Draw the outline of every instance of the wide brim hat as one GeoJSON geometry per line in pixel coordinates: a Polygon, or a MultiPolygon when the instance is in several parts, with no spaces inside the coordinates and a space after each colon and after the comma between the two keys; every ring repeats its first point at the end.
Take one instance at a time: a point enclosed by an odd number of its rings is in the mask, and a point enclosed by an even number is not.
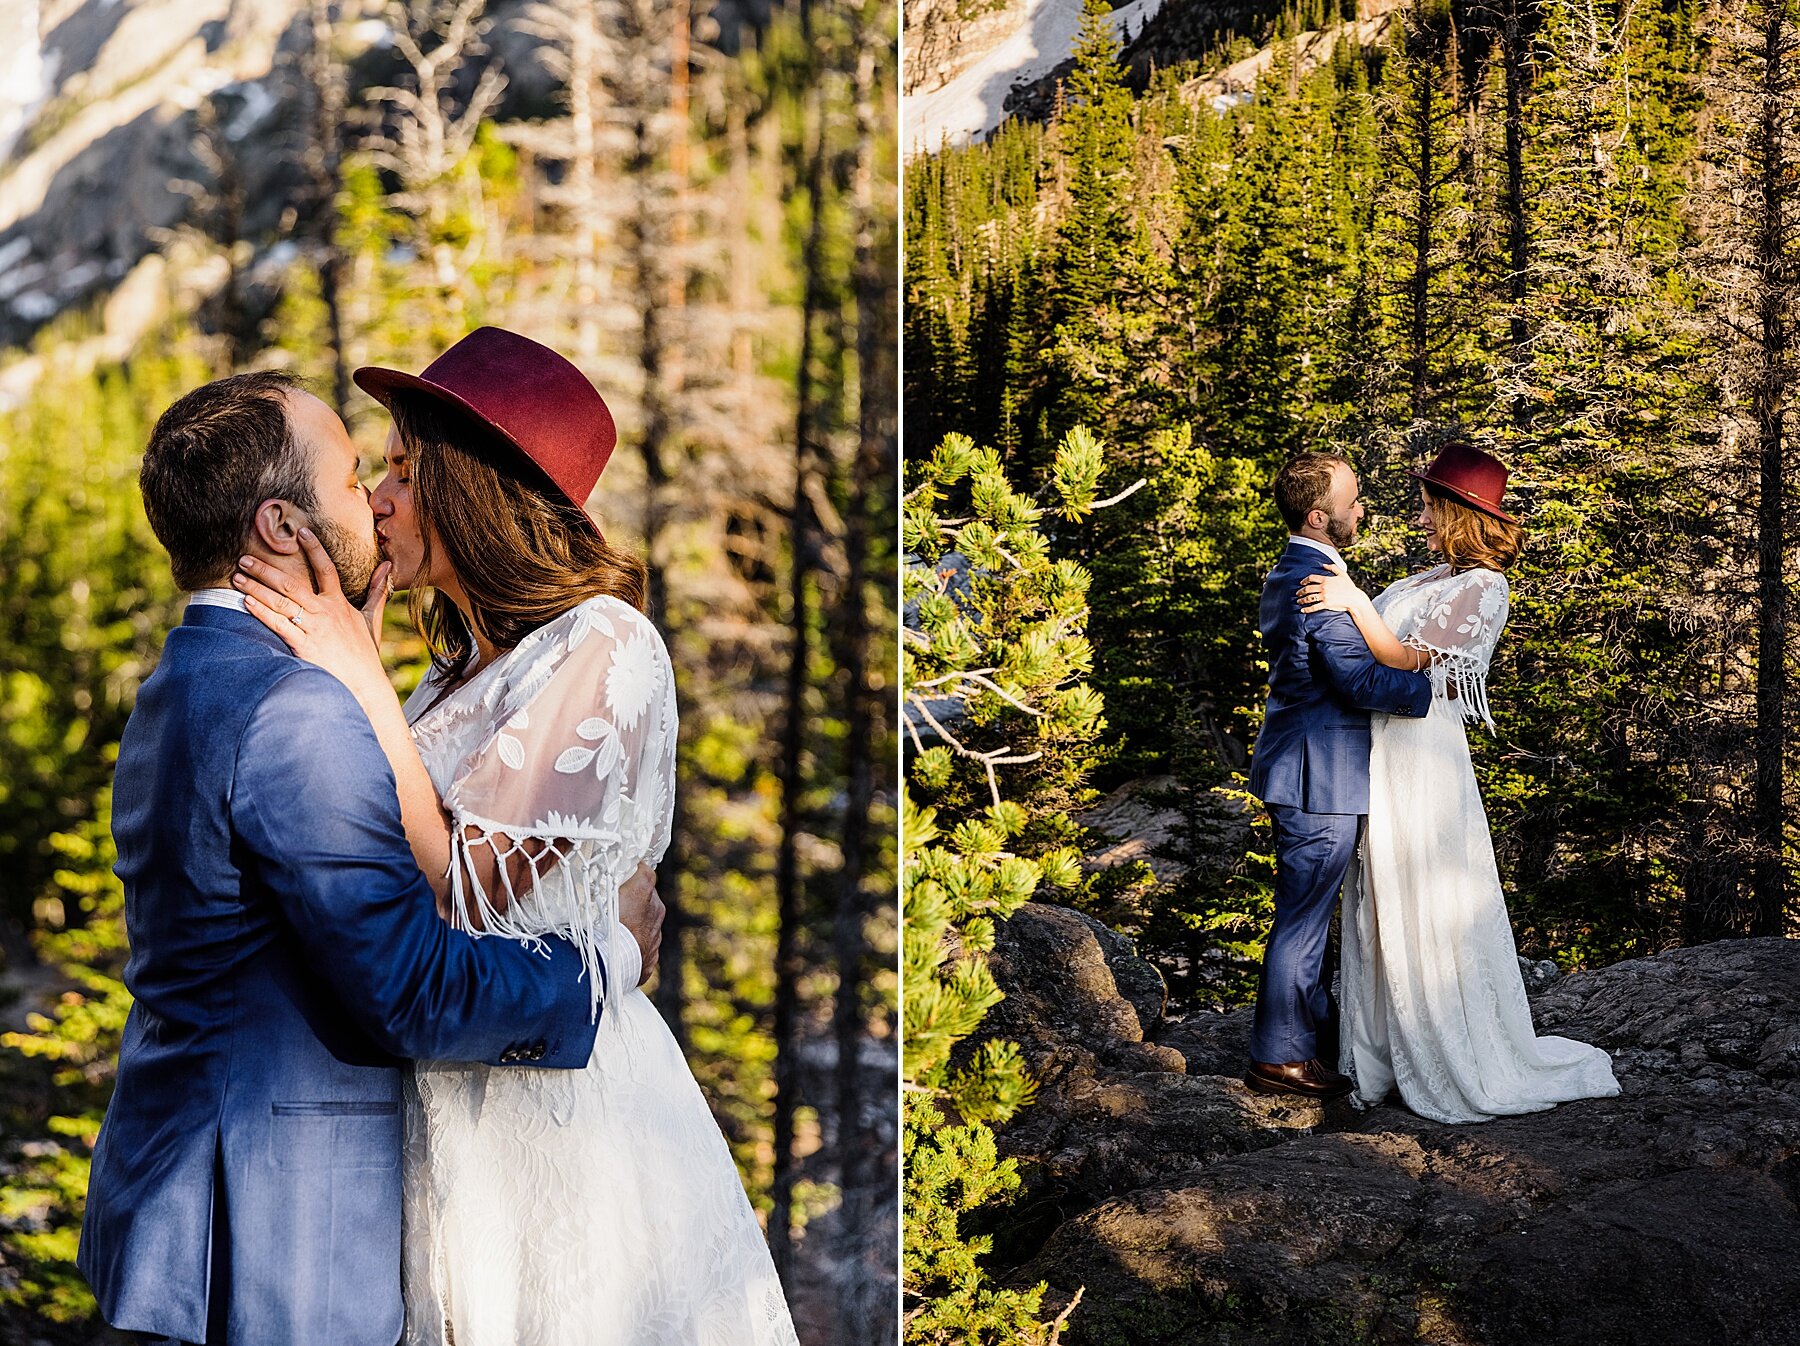
{"type": "Polygon", "coordinates": [[[358,367],[352,375],[357,385],[391,411],[392,395],[403,390],[421,393],[474,419],[536,467],[551,486],[574,506],[597,535],[600,529],[584,508],[617,443],[616,425],[604,399],[580,370],[557,352],[533,340],[501,328],[484,325],[459,340],[418,375],[375,366],[358,367]]]}
{"type": "Polygon", "coordinates": [[[1409,475],[1467,506],[1495,518],[1514,524],[1521,522],[1501,507],[1509,471],[1497,458],[1467,443],[1453,442],[1444,447],[1423,471],[1413,470],[1409,475]]]}

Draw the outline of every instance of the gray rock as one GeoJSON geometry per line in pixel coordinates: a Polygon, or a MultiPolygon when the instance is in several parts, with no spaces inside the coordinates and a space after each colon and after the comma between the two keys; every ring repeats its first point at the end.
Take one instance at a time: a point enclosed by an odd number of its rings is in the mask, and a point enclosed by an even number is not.
{"type": "Polygon", "coordinates": [[[1319,1109],[1263,1098],[1233,1081],[1190,1079],[1180,1050],[1145,1038],[1144,1026],[1157,1024],[1165,998],[1159,972],[1136,956],[1130,940],[1080,912],[1033,901],[999,926],[989,965],[1007,997],[986,1016],[980,1035],[960,1046],[961,1058],[990,1037],[1017,1042],[1038,1086],[1038,1097],[1000,1136],[1003,1151],[1026,1158],[1027,1206],[1086,1207],[1109,1192],[1185,1173],[1219,1156],[1277,1142],[1286,1128],[1316,1125],[1319,1109]]]}
{"type": "MultiPolygon", "coordinates": [[[[1622,1094],[1476,1125],[1451,1127],[1417,1118],[1394,1099],[1363,1114],[1343,1106],[1271,1105],[1234,1079],[1244,1062],[1250,1011],[1192,1013],[1153,1024],[1148,1045],[1179,1054],[1186,1073],[1144,1072],[1118,1051],[1143,1046],[1137,1015],[1083,1015],[1066,1002],[1057,1023],[1080,1022],[1078,1048],[1047,1021],[1036,1028],[1030,1053],[1065,1069],[1001,1134],[1002,1148],[1021,1159],[1028,1186],[1016,1226],[997,1234],[996,1270],[1011,1284],[1048,1283],[1052,1311],[1082,1291],[1065,1343],[1218,1343],[1231,1346],[1326,1346],[1331,1343],[1572,1346],[1800,1344],[1800,942],[1765,938],[1702,946],[1554,979],[1532,998],[1538,1029],[1596,1043],[1613,1054],[1622,1094]]],[[[1060,935],[1085,945],[1087,923],[1034,906],[1031,937],[1013,942],[1003,981],[1017,1009],[1060,999],[1070,954],[1034,961],[1060,935]]]]}
{"type": "Polygon", "coordinates": [[[1520,956],[1518,961],[1522,978],[1528,995],[1534,995],[1547,988],[1563,975],[1557,964],[1549,960],[1530,960],[1520,956]]]}
{"type": "Polygon", "coordinates": [[[1084,867],[1092,872],[1138,861],[1148,864],[1159,882],[1167,883],[1182,875],[1194,861],[1223,871],[1238,863],[1246,848],[1251,830],[1251,817],[1243,801],[1216,789],[1190,792],[1172,775],[1155,775],[1127,781],[1075,819],[1105,840],[1084,858],[1084,867]]]}
{"type": "MultiPolygon", "coordinates": [[[[1049,1068],[1061,1059],[1114,1054],[1122,1045],[1143,1043],[1145,1023],[1154,1024],[1161,1012],[1161,977],[1154,967],[1137,959],[1131,941],[1082,913],[1045,903],[1031,902],[999,925],[989,964],[1006,997],[984,1020],[981,1036],[1018,1041],[1029,1059],[1038,1055],[1049,1068]],[[1138,998],[1130,999],[1121,990],[1120,975],[1138,998]]],[[[1168,1068],[1181,1069],[1178,1059],[1168,1068]]]]}

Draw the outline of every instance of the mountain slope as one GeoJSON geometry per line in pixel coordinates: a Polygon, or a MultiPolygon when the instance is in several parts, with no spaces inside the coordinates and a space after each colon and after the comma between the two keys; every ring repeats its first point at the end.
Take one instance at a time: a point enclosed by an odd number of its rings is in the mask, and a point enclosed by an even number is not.
{"type": "MultiPolygon", "coordinates": [[[[1004,120],[1008,96],[1016,85],[1041,79],[1069,59],[1081,19],[1082,0],[1023,0],[990,9],[965,19],[954,4],[909,6],[905,39],[906,93],[902,101],[903,150],[906,154],[929,153],[987,135],[1004,120]]],[[[1139,32],[1160,10],[1164,0],[1131,0],[1110,15],[1116,32],[1126,37],[1139,32]]]]}

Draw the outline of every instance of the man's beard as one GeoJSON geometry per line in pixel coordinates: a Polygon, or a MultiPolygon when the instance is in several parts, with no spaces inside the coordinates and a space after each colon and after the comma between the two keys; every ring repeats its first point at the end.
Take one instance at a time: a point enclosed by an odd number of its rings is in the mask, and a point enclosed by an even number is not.
{"type": "Polygon", "coordinates": [[[360,608],[366,603],[373,575],[379,563],[379,557],[373,542],[365,543],[347,529],[333,521],[316,519],[312,526],[335,569],[344,595],[352,605],[360,608]]]}
{"type": "Polygon", "coordinates": [[[1340,550],[1346,548],[1354,541],[1356,534],[1356,527],[1354,522],[1348,518],[1329,517],[1325,530],[1332,545],[1340,550]]]}

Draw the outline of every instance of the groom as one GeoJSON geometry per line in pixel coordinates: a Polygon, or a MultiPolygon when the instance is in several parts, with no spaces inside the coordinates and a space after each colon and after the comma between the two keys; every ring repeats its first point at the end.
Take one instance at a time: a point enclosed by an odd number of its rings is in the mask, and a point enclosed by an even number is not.
{"type": "MultiPolygon", "coordinates": [[[[225,585],[245,552],[310,583],[299,534],[307,528],[325,545],[353,602],[364,602],[377,561],[374,523],[351,441],[335,413],[283,376],[260,372],[217,381],[180,398],[155,425],[139,477],[148,517],[190,599],[130,717],[116,763],[113,822],[132,954],[124,977],[135,999],[123,1036],[115,1092],[95,1149],[78,1261],[108,1322],[151,1341],[240,1346],[394,1346],[401,1333],[401,1082],[408,1057],[573,1070],[587,1064],[596,1040],[580,955],[559,939],[534,952],[510,941],[470,939],[441,920],[402,827],[394,777],[363,711],[334,676],[293,656],[225,585]]],[[[646,869],[620,890],[626,966],[604,970],[634,983],[657,946],[662,914],[646,869]]]]}
{"type": "Polygon", "coordinates": [[[1337,896],[1355,855],[1369,791],[1370,711],[1422,718],[1431,706],[1430,680],[1425,674],[1380,666],[1350,616],[1338,611],[1301,612],[1296,594],[1303,580],[1342,560],[1340,549],[1352,543],[1363,515],[1357,476],[1342,456],[1312,453],[1288,461],[1276,477],[1273,496],[1291,536],[1261,592],[1259,628],[1269,653],[1269,694],[1248,785],[1268,808],[1275,830],[1275,915],[1267,945],[1251,1036],[1252,1061],[1244,1082],[1256,1091],[1328,1100],[1348,1094],[1353,1082],[1318,1058],[1320,1035],[1335,1039],[1335,1006],[1322,969],[1337,896]]]}

